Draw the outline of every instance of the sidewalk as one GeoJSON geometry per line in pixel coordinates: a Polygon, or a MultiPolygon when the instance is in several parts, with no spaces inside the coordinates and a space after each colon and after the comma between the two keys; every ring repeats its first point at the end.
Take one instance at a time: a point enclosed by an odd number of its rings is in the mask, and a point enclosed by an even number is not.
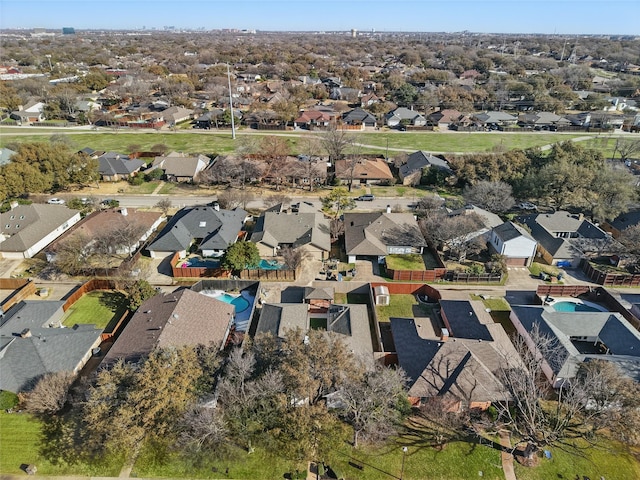
{"type": "Polygon", "coordinates": [[[503,448],[501,455],[502,465],[506,480],[517,480],[514,469],[513,459],[513,455],[506,450],[512,449],[509,434],[505,431],[500,431],[500,443],[503,448]]]}

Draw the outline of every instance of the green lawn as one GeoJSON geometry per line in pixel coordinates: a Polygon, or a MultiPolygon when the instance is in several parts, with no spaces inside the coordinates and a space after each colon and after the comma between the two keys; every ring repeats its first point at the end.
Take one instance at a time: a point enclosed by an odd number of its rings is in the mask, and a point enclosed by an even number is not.
{"type": "MultiPolygon", "coordinates": [[[[424,132],[417,133],[409,132],[390,132],[386,133],[374,132],[356,133],[357,142],[367,145],[377,145],[379,153],[385,152],[387,145],[387,140],[390,149],[396,148],[422,150],[433,152],[480,152],[489,151],[493,148],[498,146],[508,150],[515,149],[523,149],[542,146],[585,136],[585,133],[567,134],[533,132],[529,133],[508,133],[492,132],[488,133],[424,132]]],[[[390,151],[388,156],[394,156],[397,152],[390,151]]]]}
{"type": "MultiPolygon", "coordinates": [[[[96,132],[75,133],[69,130],[47,129],[35,131],[18,127],[3,127],[0,148],[11,142],[22,142],[45,141],[53,134],[63,134],[79,148],[90,147],[99,150],[111,150],[126,153],[128,145],[138,145],[141,150],[150,150],[151,146],[158,144],[165,144],[172,150],[188,153],[209,153],[226,154],[234,151],[237,143],[231,137],[231,132],[189,132],[179,131],[175,133],[163,131],[135,132],[100,130],[96,132]]],[[[363,147],[363,153],[385,154],[387,146],[392,149],[424,150],[434,152],[478,152],[487,151],[497,146],[508,149],[537,147],[586,135],[582,134],[566,134],[534,132],[530,133],[503,133],[495,132],[487,133],[391,132],[355,132],[356,142],[373,147],[363,147]]],[[[285,132],[293,153],[299,153],[298,139],[311,133],[300,132],[285,132]]],[[[269,132],[251,133],[252,137],[272,134],[269,132]]],[[[246,135],[249,131],[239,130],[238,136],[246,135]]],[[[393,156],[398,152],[390,151],[388,155],[393,156]]],[[[272,132],[279,134],[283,132],[272,132]]]]}
{"type": "Polygon", "coordinates": [[[547,273],[548,275],[555,276],[561,271],[555,266],[544,264],[537,262],[533,262],[529,268],[530,273],[538,278],[541,272],[547,273]]]}
{"type": "Polygon", "coordinates": [[[390,254],[385,257],[386,264],[389,269],[398,270],[407,270],[422,271],[426,270],[425,262],[420,254],[390,254]]]}
{"type": "Polygon", "coordinates": [[[63,324],[69,328],[76,324],[93,324],[100,329],[105,329],[111,321],[120,319],[126,309],[126,300],[125,295],[120,292],[106,291],[94,291],[86,294],[79,299],[65,314],[63,320],[63,324]]]}
{"type": "Polygon", "coordinates": [[[147,442],[138,457],[131,476],[140,477],[206,478],[268,479],[283,479],[285,474],[297,469],[304,470],[306,464],[302,462],[298,464],[284,459],[275,452],[269,452],[262,448],[256,446],[253,453],[249,454],[246,450],[233,446],[229,447],[230,451],[222,455],[195,454],[191,456],[185,456],[159,445],[147,442]],[[228,467],[228,474],[224,473],[228,467]]]}
{"type": "Polygon", "coordinates": [[[517,480],[534,480],[563,479],[572,480],[576,478],[582,479],[587,477],[596,480],[602,478],[618,480],[635,480],[640,478],[640,464],[624,446],[608,441],[601,441],[596,447],[583,444],[578,445],[582,448],[570,452],[565,448],[548,448],[552,455],[551,459],[543,458],[538,466],[533,468],[524,467],[515,462],[517,480]]]}
{"type": "Polygon", "coordinates": [[[310,328],[318,330],[320,329],[322,330],[326,330],[327,326],[327,319],[325,318],[321,318],[313,317],[309,319],[310,321],[310,328]]]}
{"type": "Polygon", "coordinates": [[[407,318],[414,318],[417,313],[423,315],[429,315],[431,310],[429,307],[418,303],[418,302],[414,295],[408,294],[390,295],[390,305],[386,306],[375,306],[379,323],[380,322],[389,322],[390,317],[407,318]]]}
{"type": "Polygon", "coordinates": [[[0,414],[0,474],[17,474],[26,475],[19,467],[23,464],[35,464],[39,475],[53,475],[66,476],[73,475],[96,476],[118,476],[123,460],[112,458],[103,460],[94,464],[83,463],[67,464],[60,458],[52,458],[45,455],[40,446],[48,447],[43,438],[43,425],[40,420],[26,413],[17,413],[7,414],[3,410],[0,414]]]}

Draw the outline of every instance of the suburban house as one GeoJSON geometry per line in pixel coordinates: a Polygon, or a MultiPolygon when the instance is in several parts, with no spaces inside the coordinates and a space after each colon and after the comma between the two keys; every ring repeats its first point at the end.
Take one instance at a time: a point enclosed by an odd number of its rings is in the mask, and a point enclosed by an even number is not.
{"type": "Polygon", "coordinates": [[[183,289],[169,293],[158,294],[143,303],[128,323],[106,355],[101,365],[108,366],[119,360],[136,363],[147,356],[156,348],[192,346],[203,345],[223,349],[234,324],[235,307],[231,304],[188,289],[183,289]]]}
{"type": "Polygon", "coordinates": [[[81,369],[92,355],[92,350],[101,344],[101,331],[89,324],[75,325],[71,328],[62,328],[63,309],[64,301],[23,300],[15,305],[2,315],[0,323],[0,390],[6,390],[16,393],[31,389],[40,377],[49,373],[66,371],[76,373],[81,369]]]}
{"type": "Polygon", "coordinates": [[[348,159],[335,160],[335,176],[345,183],[362,184],[379,184],[379,183],[393,180],[393,175],[388,165],[384,160],[379,158],[369,159],[363,159],[352,158],[348,159]]]}
{"type": "Polygon", "coordinates": [[[312,110],[302,111],[298,117],[294,121],[294,127],[303,128],[310,130],[328,128],[335,120],[337,114],[334,112],[319,110],[312,110]]]}
{"type": "Polygon", "coordinates": [[[415,110],[404,107],[399,107],[385,115],[385,121],[386,125],[393,128],[402,125],[409,125],[419,127],[427,125],[427,118],[415,110]]]}
{"type": "Polygon", "coordinates": [[[210,163],[210,159],[204,155],[192,156],[186,156],[180,153],[173,152],[165,156],[156,156],[150,168],[163,170],[167,181],[183,182],[192,182],[197,180],[199,173],[203,171],[210,163]]]}
{"type": "Polygon", "coordinates": [[[418,185],[425,169],[430,168],[437,168],[443,170],[449,174],[453,174],[447,161],[423,151],[416,151],[408,156],[406,163],[400,166],[399,171],[399,175],[403,185],[418,185]]]}
{"type": "Polygon", "coordinates": [[[16,111],[11,112],[10,118],[17,121],[20,124],[29,124],[45,121],[44,110],[45,105],[43,102],[35,101],[30,101],[16,111]]]}
{"type": "Polygon", "coordinates": [[[242,237],[243,227],[248,218],[247,212],[239,208],[231,210],[220,209],[216,206],[184,207],[174,215],[163,230],[158,235],[148,248],[151,258],[164,257],[179,251],[180,257],[185,257],[189,251],[199,251],[203,257],[221,257],[229,246],[242,237]]]}
{"type": "Polygon", "coordinates": [[[554,388],[558,388],[576,376],[580,363],[594,359],[604,360],[614,362],[626,375],[640,382],[640,333],[618,313],[591,311],[559,312],[548,306],[512,306],[510,317],[518,333],[523,336],[532,353],[538,353],[532,338],[532,332],[537,332],[554,340],[559,352],[554,352],[553,358],[546,359],[543,368],[545,375],[554,388]]]}
{"type": "Polygon", "coordinates": [[[129,156],[115,152],[106,152],[98,158],[99,163],[98,170],[103,181],[116,181],[125,180],[135,175],[142,167],[146,165],[144,161],[135,158],[131,159],[129,156]]]}
{"type": "Polygon", "coordinates": [[[504,112],[498,111],[490,111],[472,115],[472,120],[481,125],[487,126],[488,127],[493,125],[498,126],[513,126],[518,122],[518,118],[504,112]]]}
{"type": "Polygon", "coordinates": [[[430,114],[427,118],[431,122],[437,125],[440,130],[448,130],[450,125],[451,125],[458,121],[462,115],[458,110],[450,109],[443,109],[430,114]]]}
{"type": "Polygon", "coordinates": [[[505,258],[507,265],[518,266],[530,266],[536,256],[537,243],[525,229],[520,226],[509,221],[492,229],[488,241],[489,244],[494,251],[505,258]]]}
{"type": "Polygon", "coordinates": [[[640,210],[633,210],[621,214],[613,220],[608,222],[603,222],[601,226],[603,230],[611,234],[614,238],[618,238],[625,229],[640,224],[640,210]]]}
{"type": "Polygon", "coordinates": [[[360,99],[360,106],[363,107],[368,107],[376,103],[383,101],[383,99],[378,96],[373,92],[371,92],[364,94],[360,99]]]}
{"type": "Polygon", "coordinates": [[[304,303],[278,303],[276,304],[264,304],[257,325],[255,334],[270,334],[277,339],[283,339],[288,330],[299,329],[302,335],[306,334],[311,328],[320,329],[337,336],[345,345],[350,352],[357,356],[372,356],[373,348],[367,305],[344,305],[332,304],[324,314],[313,313],[315,324],[311,324],[309,313],[309,305],[304,303]]]}
{"type": "Polygon", "coordinates": [[[161,111],[159,115],[168,125],[172,126],[184,121],[191,120],[193,115],[194,111],[180,106],[172,106],[161,111]]]}
{"type": "Polygon", "coordinates": [[[536,130],[557,130],[558,128],[567,127],[571,125],[570,121],[563,117],[551,112],[534,112],[520,115],[518,118],[518,125],[524,128],[532,128],[536,130]]]}
{"type": "Polygon", "coordinates": [[[285,247],[302,248],[312,258],[316,260],[322,260],[328,257],[331,247],[329,220],[311,205],[301,201],[296,212],[286,211],[281,203],[265,211],[257,220],[251,239],[257,246],[261,256],[270,257],[279,255],[279,249],[285,247]]]}
{"type": "Polygon", "coordinates": [[[582,214],[573,214],[566,211],[558,211],[550,214],[537,214],[520,217],[518,221],[530,229],[532,237],[538,242],[537,253],[546,263],[566,267],[577,267],[582,258],[593,255],[599,255],[609,247],[613,241],[611,236],[585,218],[582,214]]]}
{"type": "Polygon", "coordinates": [[[377,212],[373,213],[344,213],[345,247],[349,263],[353,263],[359,258],[376,259],[378,263],[382,263],[387,254],[400,254],[421,253],[427,243],[419,228],[417,221],[413,215],[406,213],[377,212]]]}
{"type": "Polygon", "coordinates": [[[12,209],[0,215],[0,258],[31,258],[82,219],[80,212],[61,205],[38,204],[24,205],[13,205],[12,209]]]}
{"type": "Polygon", "coordinates": [[[377,127],[377,121],[375,116],[359,107],[354,109],[343,114],[342,119],[342,123],[349,125],[359,126],[366,127],[377,127]]]}
{"type": "Polygon", "coordinates": [[[355,103],[361,95],[361,91],[357,89],[353,88],[345,87],[337,87],[331,89],[329,96],[330,99],[335,100],[341,100],[346,101],[351,103],[355,103]]]}
{"type": "Polygon", "coordinates": [[[84,218],[47,247],[45,251],[48,261],[54,261],[55,253],[59,244],[72,235],[83,235],[91,243],[103,233],[116,230],[121,231],[128,228],[133,228],[139,232],[138,238],[133,239],[131,244],[121,246],[112,252],[124,255],[134,253],[142,243],[149,238],[162,222],[164,218],[161,213],[123,207],[118,209],[109,209],[96,211],[84,218]]]}
{"type": "Polygon", "coordinates": [[[467,240],[469,240],[487,234],[489,231],[503,223],[502,219],[498,215],[471,204],[469,204],[459,209],[453,210],[449,212],[449,216],[452,217],[463,215],[467,215],[476,214],[480,221],[479,229],[467,235],[467,240]]]}
{"type": "Polygon", "coordinates": [[[500,324],[495,323],[480,301],[468,301],[440,300],[441,312],[445,327],[436,333],[429,319],[391,318],[391,330],[399,364],[407,374],[409,381],[409,401],[415,405],[422,405],[437,398],[440,403],[439,407],[445,411],[485,410],[495,401],[509,400],[510,394],[499,380],[497,373],[501,367],[515,365],[519,358],[505,331],[500,324]]]}

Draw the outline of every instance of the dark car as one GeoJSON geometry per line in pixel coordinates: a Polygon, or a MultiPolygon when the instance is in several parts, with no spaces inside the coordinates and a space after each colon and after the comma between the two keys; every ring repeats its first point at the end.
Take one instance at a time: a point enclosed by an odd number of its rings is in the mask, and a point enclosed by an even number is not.
{"type": "Polygon", "coordinates": [[[364,194],[366,195],[362,195],[356,198],[356,200],[361,201],[373,201],[375,198],[375,196],[371,194],[364,194]]]}

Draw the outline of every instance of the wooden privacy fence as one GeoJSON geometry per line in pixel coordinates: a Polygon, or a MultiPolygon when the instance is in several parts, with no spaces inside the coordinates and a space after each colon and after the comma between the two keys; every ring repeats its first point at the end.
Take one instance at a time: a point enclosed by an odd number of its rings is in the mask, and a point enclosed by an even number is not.
{"type": "Polygon", "coordinates": [[[640,286],[640,275],[636,274],[629,274],[605,272],[600,270],[586,259],[582,259],[581,266],[582,270],[589,278],[593,282],[605,286],[640,286]]]}
{"type": "Polygon", "coordinates": [[[271,270],[257,269],[247,269],[240,271],[240,278],[248,280],[267,280],[288,281],[292,281],[296,279],[296,274],[295,270],[285,269],[275,269],[271,270]]]}
{"type": "Polygon", "coordinates": [[[0,312],[6,312],[13,306],[23,300],[36,293],[36,287],[34,281],[23,279],[6,279],[2,278],[0,281],[0,289],[15,290],[12,294],[4,300],[0,306],[0,312]]]}
{"type": "Polygon", "coordinates": [[[547,296],[566,297],[575,297],[589,292],[593,289],[587,285],[539,285],[536,291],[537,295],[543,298],[547,296]]]}
{"type": "Polygon", "coordinates": [[[65,313],[80,297],[87,293],[96,290],[113,290],[117,288],[117,284],[114,280],[104,279],[92,279],[77,287],[69,296],[62,308],[65,313]]]}
{"type": "Polygon", "coordinates": [[[480,274],[478,275],[474,274],[451,271],[447,271],[444,277],[444,280],[452,282],[469,283],[500,283],[504,277],[502,275],[484,274],[480,274]]]}
{"type": "Polygon", "coordinates": [[[395,270],[387,267],[386,270],[388,277],[395,281],[411,281],[432,282],[444,279],[447,272],[447,270],[443,268],[438,268],[430,270],[395,270]]]}

